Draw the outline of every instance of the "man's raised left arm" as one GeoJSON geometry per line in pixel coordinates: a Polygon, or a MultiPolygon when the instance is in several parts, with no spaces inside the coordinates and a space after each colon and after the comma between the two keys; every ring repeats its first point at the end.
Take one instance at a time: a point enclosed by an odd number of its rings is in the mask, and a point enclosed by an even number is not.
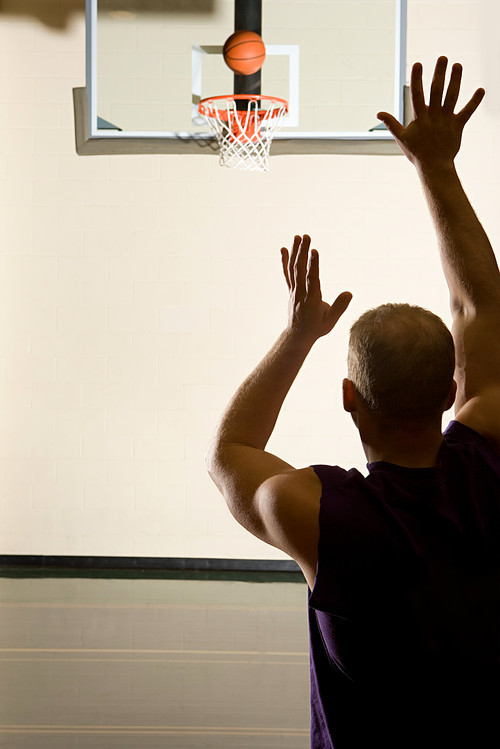
{"type": "Polygon", "coordinates": [[[319,276],[319,258],[316,250],[310,250],[310,236],[295,236],[291,252],[282,248],[283,268],[290,294],[288,325],[269,352],[239,388],[225,410],[208,449],[206,463],[209,474],[223,495],[234,518],[254,535],[284,551],[301,563],[300,557],[308,553],[295,547],[307,544],[308,529],[317,524],[321,486],[312,468],[297,470],[280,458],[265,450],[286,396],[315,341],[330,332],[346,309],[352,297],[349,291],[341,293],[331,306],[322,300],[319,276]],[[315,510],[311,510],[315,494],[315,510]]]}

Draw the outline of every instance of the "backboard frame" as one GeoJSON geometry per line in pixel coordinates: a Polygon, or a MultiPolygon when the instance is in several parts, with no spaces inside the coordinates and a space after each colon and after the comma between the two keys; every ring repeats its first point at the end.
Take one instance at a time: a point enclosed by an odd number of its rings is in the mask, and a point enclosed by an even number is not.
{"type": "MultiPolygon", "coordinates": [[[[118,130],[100,126],[98,114],[97,61],[97,30],[98,0],[86,0],[86,88],[74,89],[75,125],[78,154],[121,153],[202,153],[213,154],[217,152],[217,144],[208,127],[206,132],[146,131],[118,130]]],[[[275,134],[270,155],[285,154],[344,153],[371,154],[401,154],[400,150],[390,133],[385,129],[378,129],[367,132],[280,132],[275,134]]],[[[407,122],[406,65],[407,0],[395,0],[394,100],[393,111],[400,122],[407,122]]],[[[270,49],[272,54],[286,54],[285,47],[270,49]]],[[[193,68],[193,101],[196,87],[196,76],[193,68]]],[[[297,83],[291,83],[291,88],[298,97],[297,83]]],[[[296,57],[290,57],[290,70],[296,63],[296,57]]],[[[193,49],[193,61],[201,51],[193,49]]]]}

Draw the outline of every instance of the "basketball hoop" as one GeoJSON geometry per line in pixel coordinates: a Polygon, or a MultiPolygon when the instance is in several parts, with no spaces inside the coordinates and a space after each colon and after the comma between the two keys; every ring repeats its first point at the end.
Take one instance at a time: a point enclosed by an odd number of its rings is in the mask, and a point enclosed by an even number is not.
{"type": "Polygon", "coordinates": [[[216,136],[220,151],[219,163],[223,166],[255,171],[268,171],[268,165],[271,142],[274,135],[288,111],[288,102],[280,98],[258,95],[237,94],[212,97],[204,99],[198,105],[199,112],[207,121],[216,136]],[[237,101],[249,102],[245,109],[237,109],[237,101]]]}

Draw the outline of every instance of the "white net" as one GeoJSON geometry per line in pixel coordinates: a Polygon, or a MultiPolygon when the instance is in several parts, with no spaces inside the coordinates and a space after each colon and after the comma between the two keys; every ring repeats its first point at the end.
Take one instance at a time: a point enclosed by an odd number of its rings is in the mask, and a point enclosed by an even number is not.
{"type": "Polygon", "coordinates": [[[270,97],[237,95],[233,97],[218,97],[201,101],[198,109],[206,119],[217,139],[220,153],[219,162],[222,166],[254,171],[269,171],[269,156],[272,139],[288,109],[286,101],[270,97]],[[243,100],[248,102],[246,109],[238,109],[236,105],[243,100]]]}

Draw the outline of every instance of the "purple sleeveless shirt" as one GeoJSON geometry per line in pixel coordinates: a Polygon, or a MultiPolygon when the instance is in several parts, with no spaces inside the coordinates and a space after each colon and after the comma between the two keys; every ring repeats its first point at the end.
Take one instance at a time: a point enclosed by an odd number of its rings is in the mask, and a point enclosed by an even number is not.
{"type": "Polygon", "coordinates": [[[368,478],[356,470],[322,465],[313,466],[322,483],[317,575],[313,591],[309,593],[311,708],[311,749],[490,749],[499,747],[499,563],[500,456],[480,434],[455,421],[446,429],[436,468],[410,469],[383,462],[370,464],[368,478]]]}

